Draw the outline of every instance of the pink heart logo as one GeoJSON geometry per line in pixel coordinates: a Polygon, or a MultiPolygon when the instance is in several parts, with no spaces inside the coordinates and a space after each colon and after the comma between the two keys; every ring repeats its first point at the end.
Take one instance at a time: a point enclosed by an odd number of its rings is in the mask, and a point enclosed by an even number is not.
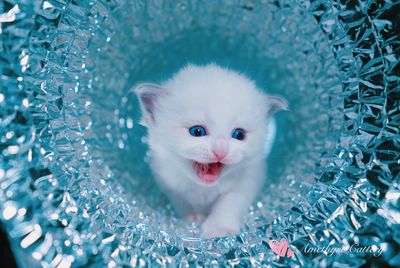
{"type": "Polygon", "coordinates": [[[288,257],[290,257],[294,255],[294,252],[289,249],[288,246],[288,242],[285,240],[287,239],[281,239],[279,243],[277,240],[270,240],[268,243],[270,247],[274,253],[281,257],[285,257],[285,255],[288,257]]]}
{"type": "Polygon", "coordinates": [[[292,250],[288,249],[287,253],[287,257],[291,257],[295,254],[294,253],[292,250]]]}

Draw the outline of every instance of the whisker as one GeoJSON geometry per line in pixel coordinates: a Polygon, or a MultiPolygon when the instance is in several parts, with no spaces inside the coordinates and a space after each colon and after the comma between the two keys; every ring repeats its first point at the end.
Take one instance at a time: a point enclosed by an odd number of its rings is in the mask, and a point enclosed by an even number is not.
{"type": "Polygon", "coordinates": [[[229,169],[224,175],[225,176],[233,172],[234,171],[235,171],[241,167],[245,164],[246,164],[246,162],[244,159],[243,162],[238,165],[235,166],[229,169]]]}

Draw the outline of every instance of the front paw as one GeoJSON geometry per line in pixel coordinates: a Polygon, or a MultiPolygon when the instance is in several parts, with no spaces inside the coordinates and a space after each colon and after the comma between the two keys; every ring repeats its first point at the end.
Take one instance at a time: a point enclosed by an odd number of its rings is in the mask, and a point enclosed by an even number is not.
{"type": "Polygon", "coordinates": [[[224,220],[212,218],[208,217],[206,220],[202,225],[202,230],[201,237],[204,239],[208,239],[212,238],[230,236],[238,234],[240,231],[240,223],[236,220],[227,221],[226,219],[224,220]]]}
{"type": "Polygon", "coordinates": [[[194,222],[200,222],[204,221],[205,217],[204,215],[200,214],[189,214],[184,217],[189,221],[194,222]]]}

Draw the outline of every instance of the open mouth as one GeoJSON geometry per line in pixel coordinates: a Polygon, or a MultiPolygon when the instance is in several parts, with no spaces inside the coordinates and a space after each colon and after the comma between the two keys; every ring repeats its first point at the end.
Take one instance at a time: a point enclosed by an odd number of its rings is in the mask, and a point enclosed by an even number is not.
{"type": "Polygon", "coordinates": [[[225,165],[219,162],[205,164],[194,161],[193,162],[193,167],[200,181],[206,184],[211,184],[215,183],[218,179],[224,166],[225,165]]]}

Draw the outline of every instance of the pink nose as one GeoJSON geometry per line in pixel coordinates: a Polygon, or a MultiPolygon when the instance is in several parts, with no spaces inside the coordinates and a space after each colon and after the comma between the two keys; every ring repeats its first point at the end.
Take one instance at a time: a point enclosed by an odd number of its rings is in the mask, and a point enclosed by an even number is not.
{"type": "Polygon", "coordinates": [[[218,137],[213,143],[213,147],[212,150],[214,154],[218,161],[219,161],[226,157],[226,156],[228,152],[228,145],[226,139],[222,137],[218,137]]]}

